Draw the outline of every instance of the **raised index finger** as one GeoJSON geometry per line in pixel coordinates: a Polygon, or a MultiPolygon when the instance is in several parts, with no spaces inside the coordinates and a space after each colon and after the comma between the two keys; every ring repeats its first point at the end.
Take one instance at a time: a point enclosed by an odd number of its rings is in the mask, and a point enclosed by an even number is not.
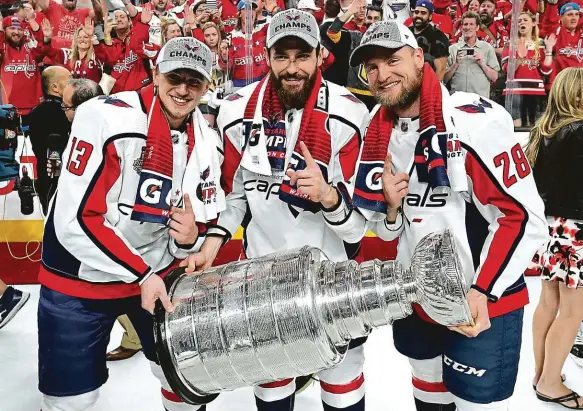
{"type": "Polygon", "coordinates": [[[185,210],[188,214],[189,213],[193,212],[193,209],[189,194],[185,194],[184,197],[185,206],[185,210]]]}
{"type": "Polygon", "coordinates": [[[306,163],[306,167],[318,166],[317,165],[315,161],[311,155],[307,147],[303,141],[301,142],[300,143],[300,147],[302,151],[302,154],[306,163]]]}
{"type": "Polygon", "coordinates": [[[389,174],[387,175],[393,176],[394,174],[392,171],[392,157],[391,153],[387,153],[387,155],[384,162],[384,173],[389,174]]]}

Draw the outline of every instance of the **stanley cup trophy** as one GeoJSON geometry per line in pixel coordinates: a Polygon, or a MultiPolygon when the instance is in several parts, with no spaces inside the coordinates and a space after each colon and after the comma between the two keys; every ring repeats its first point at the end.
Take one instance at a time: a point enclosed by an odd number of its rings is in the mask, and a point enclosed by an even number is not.
{"type": "Polygon", "coordinates": [[[158,355],[165,374],[173,391],[188,404],[204,404],[213,400],[220,392],[313,373],[338,365],[346,354],[350,340],[368,335],[374,327],[386,325],[412,314],[412,304],[417,302],[434,321],[447,326],[474,324],[466,299],[466,285],[453,237],[449,231],[424,236],[416,248],[408,271],[397,261],[368,261],[361,264],[351,261],[336,263],[327,260],[319,249],[307,246],[303,248],[232,263],[204,270],[200,275],[186,275],[183,268],[174,271],[165,279],[175,311],[167,314],[159,303],[155,315],[155,332],[158,355]]]}

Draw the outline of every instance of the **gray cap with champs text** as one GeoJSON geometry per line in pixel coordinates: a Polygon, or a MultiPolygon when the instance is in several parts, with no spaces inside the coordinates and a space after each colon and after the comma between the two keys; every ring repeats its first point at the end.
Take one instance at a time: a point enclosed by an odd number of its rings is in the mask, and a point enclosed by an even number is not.
{"type": "Polygon", "coordinates": [[[175,70],[184,69],[193,70],[203,75],[208,81],[212,81],[211,73],[212,69],[213,59],[211,50],[203,43],[192,37],[178,37],[170,40],[166,43],[159,53],[156,63],[157,67],[161,73],[167,73],[175,70]]]}
{"type": "Polygon", "coordinates": [[[290,9],[277,13],[272,18],[268,30],[266,42],[267,48],[271,48],[276,42],[283,38],[291,36],[297,37],[308,43],[310,47],[315,48],[320,44],[320,36],[319,27],[313,15],[307,12],[295,9],[290,9]]]}
{"type": "Polygon", "coordinates": [[[362,63],[366,50],[372,47],[381,47],[393,50],[401,48],[405,46],[409,46],[415,49],[419,47],[414,35],[406,26],[393,20],[387,20],[373,23],[364,34],[358,47],[354,49],[349,62],[350,66],[355,67],[362,63]]]}

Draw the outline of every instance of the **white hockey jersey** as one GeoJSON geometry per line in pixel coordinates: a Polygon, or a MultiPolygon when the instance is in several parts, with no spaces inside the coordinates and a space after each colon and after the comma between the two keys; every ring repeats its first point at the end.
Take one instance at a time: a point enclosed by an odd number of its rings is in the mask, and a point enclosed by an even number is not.
{"type": "MultiPolygon", "coordinates": [[[[39,281],[46,286],[68,295],[94,299],[117,298],[140,294],[139,283],[153,273],[164,274],[191,253],[198,250],[205,238],[206,224],[199,224],[199,238],[191,249],[180,248],[172,238],[166,225],[135,221],[130,218],[135,201],[145,152],[147,129],[147,118],[141,96],[133,91],[93,99],[81,105],[77,110],[68,145],[63,155],[63,169],[45,226],[41,267],[39,281]]],[[[182,185],[188,159],[188,139],[186,130],[171,130],[173,145],[173,181],[171,194],[176,203],[182,206],[182,185]]],[[[202,132],[219,151],[218,161],[222,162],[222,144],[216,132],[205,123],[201,125],[202,132]]],[[[161,194],[153,184],[146,194],[153,197],[161,194]]]]}
{"type": "MultiPolygon", "coordinates": [[[[227,236],[234,234],[241,224],[244,229],[243,247],[246,257],[258,257],[274,252],[283,251],[308,245],[320,248],[332,261],[342,261],[357,252],[358,244],[351,250],[346,249],[346,244],[325,224],[321,210],[315,213],[294,207],[279,199],[279,191],[284,175],[262,175],[251,172],[240,165],[244,136],[243,113],[257,82],[239,90],[223,102],[217,121],[225,146],[225,157],[222,174],[226,183],[227,209],[219,215],[218,226],[223,228],[227,236]]],[[[329,113],[328,128],[331,138],[331,158],[328,167],[329,179],[335,184],[348,181],[353,175],[364,128],[368,120],[368,112],[365,106],[343,87],[327,82],[328,94],[323,104],[329,113]]],[[[285,141],[286,165],[283,169],[287,169],[298,137],[303,111],[292,109],[284,113],[286,134],[285,141]]]]}
{"type": "Polygon", "coordinates": [[[455,238],[461,262],[466,276],[467,286],[475,288],[489,297],[489,313],[491,317],[499,316],[528,304],[528,294],[523,275],[529,261],[548,235],[543,203],[537,191],[529,164],[519,143],[514,136],[512,119],[504,108],[475,94],[457,92],[449,98],[454,123],[459,137],[460,147],[448,147],[447,156],[464,156],[468,187],[468,192],[434,193],[427,183],[419,182],[414,163],[415,147],[419,137],[419,119],[401,119],[397,120],[392,131],[388,149],[392,156],[393,173],[404,172],[410,175],[408,196],[404,199],[401,213],[394,224],[387,224],[384,215],[377,221],[366,221],[361,212],[352,212],[351,207],[344,204],[341,210],[326,215],[332,229],[347,242],[358,242],[370,228],[384,240],[389,241],[399,237],[397,259],[408,268],[411,255],[421,238],[430,233],[450,229],[455,238]]]}

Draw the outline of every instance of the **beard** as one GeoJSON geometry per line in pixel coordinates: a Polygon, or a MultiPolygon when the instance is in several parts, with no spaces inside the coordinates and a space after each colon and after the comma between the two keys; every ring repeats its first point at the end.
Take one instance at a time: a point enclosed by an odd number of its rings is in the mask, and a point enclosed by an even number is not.
{"type": "Polygon", "coordinates": [[[403,86],[403,91],[396,97],[387,96],[379,93],[377,86],[371,87],[376,101],[383,107],[392,111],[399,110],[403,110],[408,108],[416,101],[420,94],[423,77],[423,68],[420,68],[410,82],[403,86]]]}
{"type": "Polygon", "coordinates": [[[303,108],[315,84],[316,78],[316,71],[310,76],[297,73],[293,75],[287,74],[282,75],[278,78],[274,74],[272,70],[270,73],[270,78],[274,83],[276,89],[276,93],[282,105],[287,108],[299,109],[303,108]],[[303,87],[298,90],[288,90],[283,84],[284,78],[289,80],[294,79],[305,81],[303,87]]]}
{"type": "Polygon", "coordinates": [[[492,22],[493,21],[493,17],[486,13],[482,13],[478,16],[480,16],[480,20],[482,24],[486,25],[484,26],[489,26],[492,22]]]}
{"type": "Polygon", "coordinates": [[[7,36],[6,35],[5,40],[10,46],[14,48],[18,48],[22,47],[23,43],[23,36],[22,36],[17,40],[13,40],[12,36],[7,36]]]}
{"type": "Polygon", "coordinates": [[[413,23],[415,28],[417,29],[421,29],[425,28],[428,24],[428,20],[426,23],[423,19],[415,18],[417,19],[413,19],[413,23]]]}

